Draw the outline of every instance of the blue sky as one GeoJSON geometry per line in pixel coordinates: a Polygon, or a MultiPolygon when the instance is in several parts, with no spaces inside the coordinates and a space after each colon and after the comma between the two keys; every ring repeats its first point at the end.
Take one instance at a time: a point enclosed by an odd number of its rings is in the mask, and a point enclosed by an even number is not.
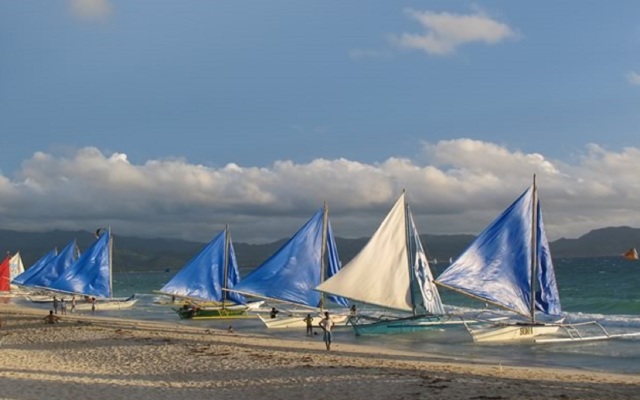
{"type": "Polygon", "coordinates": [[[476,233],[529,185],[532,175],[537,172],[543,197],[546,189],[552,218],[545,218],[552,238],[577,236],[594,228],[613,225],[640,226],[636,213],[640,192],[636,178],[640,111],[640,3],[634,1],[606,2],[585,1],[541,2],[356,1],[337,4],[322,2],[120,1],[112,0],[37,1],[1,1],[0,7],[0,225],[13,229],[93,228],[93,223],[109,223],[129,234],[156,234],[205,240],[226,222],[236,223],[240,241],[268,241],[288,235],[326,200],[333,204],[337,236],[368,236],[405,186],[423,233],[476,233]]]}

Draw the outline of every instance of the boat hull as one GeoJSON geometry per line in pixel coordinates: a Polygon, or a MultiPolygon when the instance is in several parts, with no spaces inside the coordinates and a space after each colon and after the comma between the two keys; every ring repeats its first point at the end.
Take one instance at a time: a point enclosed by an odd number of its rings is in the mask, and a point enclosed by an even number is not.
{"type": "MultiPolygon", "coordinates": [[[[305,320],[306,315],[296,315],[292,316],[271,318],[260,314],[257,315],[267,328],[272,329],[302,328],[306,328],[307,324],[305,320]]],[[[332,321],[338,326],[345,326],[349,317],[345,315],[331,315],[332,321]]],[[[318,315],[313,316],[312,324],[314,327],[318,327],[320,322],[324,317],[318,315]]]]}
{"type": "MultiPolygon", "coordinates": [[[[126,298],[118,299],[98,300],[95,305],[95,311],[115,310],[130,309],[138,300],[133,296],[126,298]]],[[[77,302],[74,311],[92,311],[92,304],[89,302],[77,302]]],[[[67,309],[70,311],[71,306],[69,301],[67,301],[67,309]]]]}
{"type": "Polygon", "coordinates": [[[226,307],[223,308],[219,306],[218,307],[182,308],[178,308],[174,309],[181,319],[201,320],[212,319],[222,319],[245,318],[251,318],[254,316],[247,313],[248,307],[245,305],[238,305],[234,306],[226,307]]]}
{"type": "Polygon", "coordinates": [[[465,323],[461,320],[452,320],[449,316],[429,315],[424,315],[420,316],[413,316],[404,318],[386,319],[382,320],[363,317],[352,317],[349,322],[352,326],[356,336],[403,333],[407,333],[441,328],[447,325],[459,325],[465,323]]]}
{"type": "Polygon", "coordinates": [[[496,324],[485,327],[467,327],[475,342],[489,342],[520,341],[532,341],[536,337],[553,335],[557,334],[561,327],[561,321],[553,324],[534,324],[518,323],[510,324],[506,323],[496,324]]]}

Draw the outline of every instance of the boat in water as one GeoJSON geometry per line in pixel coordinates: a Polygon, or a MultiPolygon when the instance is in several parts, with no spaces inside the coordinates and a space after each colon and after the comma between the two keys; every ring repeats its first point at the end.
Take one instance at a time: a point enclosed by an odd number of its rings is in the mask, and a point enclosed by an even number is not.
{"type": "Polygon", "coordinates": [[[625,260],[635,261],[640,259],[637,251],[635,247],[633,247],[623,254],[623,258],[627,259],[625,260]]]}
{"type": "Polygon", "coordinates": [[[433,276],[410,209],[405,200],[406,194],[403,192],[371,238],[360,252],[336,274],[316,288],[319,291],[348,299],[385,310],[385,314],[360,313],[349,319],[357,335],[409,332],[462,323],[459,317],[446,315],[438,290],[433,283],[433,276]]]}
{"type": "Polygon", "coordinates": [[[109,229],[98,229],[96,232],[97,240],[54,280],[46,287],[53,291],[78,297],[80,300],[76,302],[75,310],[116,310],[130,308],[137,302],[135,295],[119,298],[113,298],[112,279],[112,236],[109,229]]]}
{"type": "Polygon", "coordinates": [[[565,324],[549,245],[546,235],[534,176],[533,184],[483,231],[470,245],[435,281],[438,285],[508,311],[511,317],[465,324],[475,342],[504,342],[518,340],[541,342],[576,341],[596,340],[639,335],[635,334],[609,335],[600,324],[594,321],[577,324],[565,324]],[[603,329],[600,335],[585,335],[578,329],[585,325],[592,325],[603,329]]]}
{"type": "Polygon", "coordinates": [[[181,319],[212,319],[243,318],[252,317],[246,312],[252,307],[256,307],[261,304],[248,304],[242,295],[227,291],[240,282],[239,270],[228,226],[222,231],[195,256],[168,282],[158,292],[169,297],[180,307],[174,309],[181,319]]]}
{"type": "MultiPolygon", "coordinates": [[[[325,296],[314,289],[327,278],[333,276],[340,268],[340,262],[334,236],[328,216],[328,208],[326,202],[287,242],[262,264],[255,269],[232,290],[246,296],[251,296],[291,306],[293,309],[272,315],[257,314],[268,328],[289,328],[306,326],[304,319],[308,313],[312,315],[314,327],[322,320],[321,312],[326,311],[325,296]]],[[[334,323],[344,325],[348,319],[347,300],[337,296],[327,296],[328,300],[343,309],[330,309],[334,323]]]]}

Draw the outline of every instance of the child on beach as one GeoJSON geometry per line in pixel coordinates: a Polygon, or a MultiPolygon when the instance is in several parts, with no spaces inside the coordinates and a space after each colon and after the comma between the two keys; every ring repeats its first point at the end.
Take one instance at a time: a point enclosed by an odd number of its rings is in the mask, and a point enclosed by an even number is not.
{"type": "Polygon", "coordinates": [[[331,319],[328,312],[325,312],[325,317],[320,321],[319,325],[324,331],[323,337],[327,350],[330,350],[332,339],[332,335],[331,331],[335,324],[331,319]]]}

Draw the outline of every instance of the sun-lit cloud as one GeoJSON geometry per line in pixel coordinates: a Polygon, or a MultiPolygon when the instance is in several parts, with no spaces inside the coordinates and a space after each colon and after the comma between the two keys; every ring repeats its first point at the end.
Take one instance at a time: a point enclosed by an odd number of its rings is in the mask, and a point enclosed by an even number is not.
{"type": "Polygon", "coordinates": [[[403,33],[399,35],[392,35],[392,42],[402,48],[420,50],[432,55],[447,55],[455,52],[459,46],[474,43],[482,43],[491,45],[516,37],[516,32],[505,23],[493,19],[480,11],[470,14],[456,14],[444,12],[423,11],[408,9],[404,12],[412,19],[416,20],[426,30],[421,33],[403,33]]]}
{"type": "Polygon", "coordinates": [[[627,74],[627,79],[630,84],[636,86],[640,86],[640,73],[633,71],[632,71],[627,74]]]}
{"type": "Polygon", "coordinates": [[[85,20],[91,21],[100,20],[104,20],[111,16],[113,8],[109,1],[110,0],[68,0],[71,13],[76,17],[85,20]]]}
{"type": "Polygon", "coordinates": [[[232,227],[235,241],[264,242],[289,236],[327,200],[335,233],[343,237],[361,237],[370,235],[405,188],[419,229],[424,233],[477,233],[529,186],[536,174],[547,229],[551,238],[575,237],[596,228],[621,225],[640,226],[637,204],[640,199],[640,184],[634,171],[640,170],[640,148],[632,147],[614,151],[589,143],[567,163],[550,159],[543,154],[522,151],[494,143],[461,138],[421,144],[423,150],[419,158],[392,157],[379,163],[370,164],[346,159],[318,159],[302,164],[287,160],[278,161],[267,167],[242,166],[233,163],[217,168],[192,163],[180,158],[151,160],[139,164],[131,163],[125,153],[106,154],[97,148],[87,147],[62,155],[38,152],[25,161],[15,178],[0,175],[0,224],[3,228],[27,231],[57,229],[92,229],[96,226],[110,226],[120,234],[207,240],[227,223],[232,227]]]}

